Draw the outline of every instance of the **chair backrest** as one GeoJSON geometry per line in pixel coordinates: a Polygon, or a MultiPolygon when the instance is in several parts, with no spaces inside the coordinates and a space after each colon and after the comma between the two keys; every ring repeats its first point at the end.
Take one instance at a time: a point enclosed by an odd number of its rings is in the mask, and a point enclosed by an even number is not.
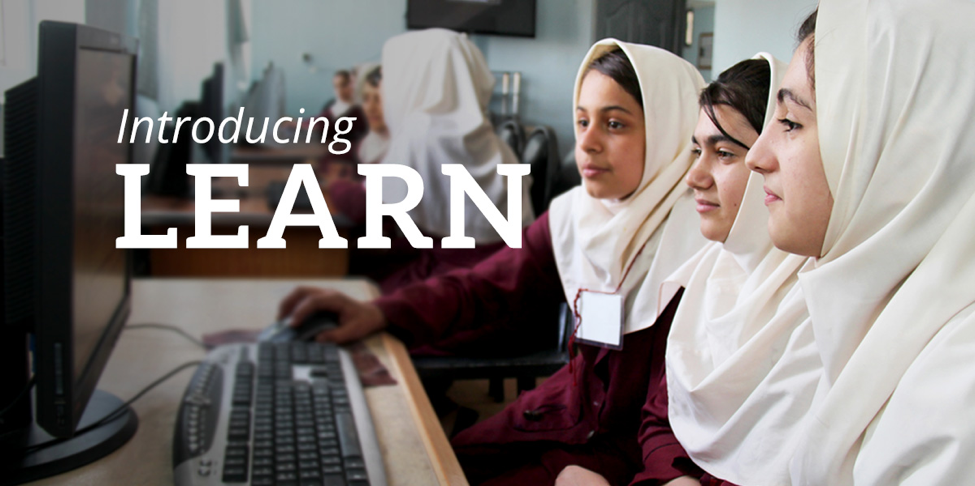
{"type": "Polygon", "coordinates": [[[517,157],[521,158],[525,143],[525,135],[523,127],[516,120],[507,120],[499,125],[497,129],[497,133],[500,139],[510,147],[517,157]]]}
{"type": "Polygon", "coordinates": [[[560,164],[557,173],[553,178],[553,183],[550,195],[550,200],[581,184],[581,177],[576,166],[574,153],[570,151],[565,157],[560,164]]]}
{"type": "Polygon", "coordinates": [[[532,204],[537,216],[547,210],[552,197],[552,190],[555,180],[558,175],[560,162],[559,160],[557,139],[554,131],[550,126],[540,125],[535,127],[527,137],[522,156],[522,162],[530,165],[533,182],[531,193],[532,204]]]}

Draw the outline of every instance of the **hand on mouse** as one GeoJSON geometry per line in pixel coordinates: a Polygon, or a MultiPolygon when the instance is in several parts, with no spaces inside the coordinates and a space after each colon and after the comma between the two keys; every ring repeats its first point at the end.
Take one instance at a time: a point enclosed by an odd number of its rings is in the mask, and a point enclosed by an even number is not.
{"type": "Polygon", "coordinates": [[[384,314],[378,307],[371,303],[358,301],[340,292],[328,289],[312,287],[297,287],[279,305],[278,319],[291,315],[291,325],[295,326],[316,312],[321,311],[335,312],[338,316],[339,328],[324,331],[316,336],[316,341],[343,344],[362,339],[385,328],[387,324],[384,314]]]}

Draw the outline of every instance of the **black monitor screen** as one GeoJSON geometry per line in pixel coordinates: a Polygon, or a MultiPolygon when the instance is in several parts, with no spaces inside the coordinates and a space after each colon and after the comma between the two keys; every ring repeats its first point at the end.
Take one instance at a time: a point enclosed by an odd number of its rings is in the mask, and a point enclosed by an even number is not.
{"type": "Polygon", "coordinates": [[[124,179],[115,173],[115,165],[127,162],[128,142],[116,143],[124,109],[131,109],[132,56],[97,50],[82,49],[78,51],[75,125],[74,208],[73,294],[74,368],[76,382],[88,372],[89,361],[124,297],[126,290],[126,252],[115,248],[115,239],[123,233],[124,179]]]}
{"type": "Polygon", "coordinates": [[[413,29],[421,29],[433,27],[440,27],[464,32],[531,37],[535,37],[536,9],[536,0],[408,0],[407,9],[407,27],[413,29]]]}

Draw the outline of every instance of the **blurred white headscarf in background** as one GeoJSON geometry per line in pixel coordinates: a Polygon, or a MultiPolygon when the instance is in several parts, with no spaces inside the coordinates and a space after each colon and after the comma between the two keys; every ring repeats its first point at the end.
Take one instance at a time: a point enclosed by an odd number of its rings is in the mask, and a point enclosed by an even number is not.
{"type": "MultiPolygon", "coordinates": [[[[382,55],[382,93],[385,118],[392,138],[383,163],[406,165],[419,172],[424,182],[422,201],[409,214],[421,230],[437,237],[450,234],[450,179],[440,171],[443,164],[462,164],[502,214],[507,215],[507,179],[496,173],[497,164],[516,164],[520,162],[512,151],[496,134],[486,112],[493,91],[494,79],[480,51],[466,36],[444,29],[431,29],[406,33],[389,39],[384,45],[382,55]]],[[[466,197],[465,234],[480,244],[500,241],[500,236],[472,202],[466,197]]],[[[384,203],[395,203],[405,199],[406,183],[394,178],[385,178],[384,203]]],[[[530,197],[530,177],[525,177],[522,184],[522,222],[525,227],[534,220],[530,197]]]]}

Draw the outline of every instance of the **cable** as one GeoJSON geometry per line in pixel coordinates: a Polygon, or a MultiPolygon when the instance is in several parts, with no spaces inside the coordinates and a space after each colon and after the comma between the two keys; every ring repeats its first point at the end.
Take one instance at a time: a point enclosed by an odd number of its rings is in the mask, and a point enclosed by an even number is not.
{"type": "Polygon", "coordinates": [[[154,323],[140,323],[138,324],[131,324],[124,327],[127,329],[135,329],[146,328],[168,330],[179,334],[203,349],[208,349],[204,342],[191,335],[179,327],[173,325],[154,323]]]}
{"type": "Polygon", "coordinates": [[[200,365],[203,361],[199,360],[195,360],[182,364],[148,385],[129,400],[97,421],[76,431],[72,438],[63,438],[55,439],[37,444],[24,449],[22,453],[26,455],[66,441],[75,438],[101,426],[124,415],[122,412],[130,405],[160,384],[187,368],[200,365]]]}
{"type": "Polygon", "coordinates": [[[0,417],[2,417],[9,411],[15,407],[30,391],[36,383],[36,374],[30,378],[30,379],[23,390],[18,394],[19,395],[0,412],[0,417]]]}

